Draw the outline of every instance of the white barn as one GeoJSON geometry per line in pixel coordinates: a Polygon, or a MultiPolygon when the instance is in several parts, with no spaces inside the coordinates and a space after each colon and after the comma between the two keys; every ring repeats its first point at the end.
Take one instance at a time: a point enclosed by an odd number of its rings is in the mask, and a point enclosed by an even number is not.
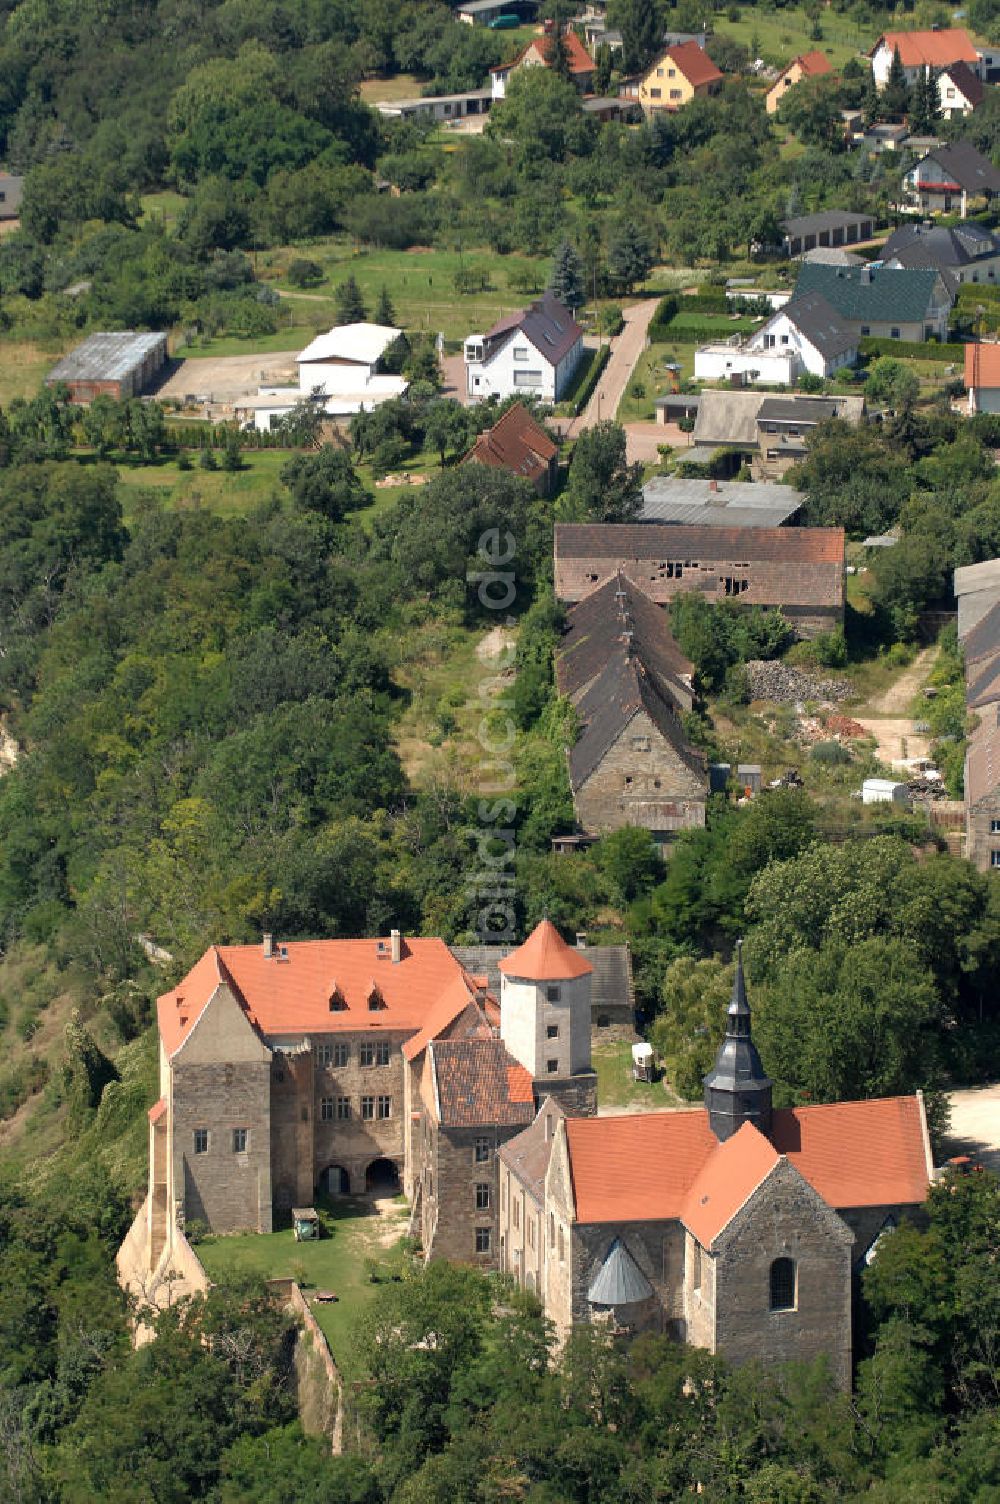
{"type": "Polygon", "coordinates": [[[548,402],[559,401],[569,386],[583,353],[583,332],[568,309],[550,293],[529,306],[502,319],[485,334],[471,334],[465,339],[464,352],[468,395],[477,401],[492,397],[527,396],[548,402]]]}

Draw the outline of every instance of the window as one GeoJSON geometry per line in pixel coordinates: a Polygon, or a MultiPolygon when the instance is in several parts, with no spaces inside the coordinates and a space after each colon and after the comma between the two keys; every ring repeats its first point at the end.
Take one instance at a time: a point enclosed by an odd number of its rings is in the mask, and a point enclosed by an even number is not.
{"type": "Polygon", "coordinates": [[[515,1199],[512,1204],[512,1221],[514,1229],[518,1229],[520,1224],[520,1204],[518,1199],[515,1199]]]}
{"type": "Polygon", "coordinates": [[[383,1011],[386,1007],[385,1001],[377,985],[373,985],[367,1000],[367,1006],[369,1011],[383,1011]]]}
{"type": "Polygon", "coordinates": [[[209,1142],[209,1137],[208,1130],[204,1129],[196,1129],[194,1132],[194,1150],[195,1154],[204,1154],[208,1152],[209,1142]]]}
{"type": "Polygon", "coordinates": [[[770,1310],[793,1310],[796,1305],[796,1266],[794,1261],[787,1257],[780,1257],[772,1262],[770,1272],[770,1310]]]}
{"type": "Polygon", "coordinates": [[[341,1096],[336,1099],[336,1116],[338,1120],[343,1121],[351,1119],[351,1103],[350,1098],[341,1096]]]}
{"type": "Polygon", "coordinates": [[[249,1136],[247,1128],[235,1128],[233,1131],[233,1153],[246,1153],[248,1146],[248,1138],[249,1136]]]}
{"type": "Polygon", "coordinates": [[[336,1042],[333,1047],[333,1065],[336,1067],[343,1067],[347,1065],[350,1057],[350,1047],[348,1043],[344,1042],[336,1042]]]}
{"type": "Polygon", "coordinates": [[[565,1258],[565,1238],[563,1229],[560,1225],[558,1229],[558,1256],[561,1263],[565,1258]]]}
{"type": "Polygon", "coordinates": [[[900,339],[900,331],[899,327],[893,326],[890,330],[890,337],[896,339],[900,339]]]}
{"type": "Polygon", "coordinates": [[[554,1216],[550,1211],[549,1216],[549,1245],[550,1249],[554,1249],[555,1245],[555,1227],[554,1216]]]}
{"type": "Polygon", "coordinates": [[[527,1240],[529,1248],[534,1249],[535,1245],[535,1223],[533,1218],[528,1218],[527,1223],[527,1240]]]}
{"type": "Polygon", "coordinates": [[[700,1291],[702,1282],[702,1273],[701,1246],[696,1240],[693,1245],[692,1276],[692,1286],[695,1291],[700,1291]]]}
{"type": "Polygon", "coordinates": [[[391,1118],[392,1112],[392,1098],[388,1095],[379,1095],[376,1099],[376,1115],[379,1120],[387,1120],[391,1118]]]}
{"type": "Polygon", "coordinates": [[[515,371],[513,374],[514,386],[539,387],[542,385],[542,372],[539,370],[529,370],[527,371],[515,371]]]}
{"type": "Polygon", "coordinates": [[[361,1111],[362,1119],[369,1122],[375,1118],[375,1098],[371,1095],[363,1095],[361,1098],[361,1111]]]}
{"type": "Polygon", "coordinates": [[[332,1121],[334,1117],[334,1101],[332,1097],[325,1097],[321,1099],[321,1121],[332,1121]]]}
{"type": "Polygon", "coordinates": [[[482,1211],[489,1210],[491,1206],[491,1189],[489,1183],[477,1183],[475,1189],[475,1202],[476,1210],[482,1211]]]}
{"type": "Polygon", "coordinates": [[[527,360],[529,357],[529,352],[527,348],[523,347],[515,347],[513,351],[513,358],[517,361],[527,360]]]}
{"type": "Polygon", "coordinates": [[[610,1019],[609,1015],[603,1014],[598,1014],[596,1022],[598,1028],[603,1029],[610,1026],[610,1019]]]}
{"type": "Polygon", "coordinates": [[[651,98],[658,99],[662,97],[662,92],[660,88],[655,87],[651,87],[649,91],[651,98]]]}
{"type": "Polygon", "coordinates": [[[650,738],[647,736],[637,736],[632,738],[632,749],[639,751],[648,752],[650,749],[650,738]]]}
{"type": "Polygon", "coordinates": [[[549,985],[546,988],[546,1000],[549,1002],[559,1002],[561,995],[560,985],[549,985]]]}
{"type": "Polygon", "coordinates": [[[992,818],[990,824],[990,829],[991,833],[1000,833],[1000,819],[996,818],[992,818]]]}
{"type": "Polygon", "coordinates": [[[671,89],[669,92],[669,97],[673,100],[682,98],[682,91],[679,89],[671,89]]]}
{"type": "Polygon", "coordinates": [[[870,335],[870,326],[862,325],[861,328],[861,335],[866,336],[870,335]]]}
{"type": "Polygon", "coordinates": [[[390,1057],[390,1047],[388,1041],[378,1041],[370,1044],[361,1044],[359,1052],[359,1062],[362,1067],[388,1066],[390,1057]]]}
{"type": "Polygon", "coordinates": [[[990,855],[990,864],[991,868],[1000,868],[1000,850],[992,849],[990,855]]]}
{"type": "Polygon", "coordinates": [[[558,1072],[559,1064],[557,1059],[548,1059],[546,1065],[547,1073],[554,1074],[558,1072]]]}
{"type": "Polygon", "coordinates": [[[347,1003],[339,989],[335,985],[329,997],[328,1007],[330,1012],[346,1011],[347,1007],[347,1003]]]}
{"type": "Polygon", "coordinates": [[[656,76],[662,78],[664,75],[664,71],[662,67],[658,67],[656,71],[656,76]]]}
{"type": "Polygon", "coordinates": [[[484,1163],[488,1162],[491,1156],[491,1140],[487,1137],[476,1137],[474,1145],[474,1163],[484,1163]]]}
{"type": "Polygon", "coordinates": [[[548,1039],[558,1039],[559,1035],[559,1026],[551,1024],[546,1027],[546,1035],[548,1039]]]}
{"type": "Polygon", "coordinates": [[[480,1227],[475,1229],[475,1249],[478,1254],[484,1254],[491,1252],[492,1236],[492,1230],[488,1227],[480,1227]]]}
{"type": "Polygon", "coordinates": [[[333,1057],[333,1046],[330,1044],[320,1044],[315,1047],[314,1055],[317,1066],[325,1066],[331,1064],[333,1057]]]}

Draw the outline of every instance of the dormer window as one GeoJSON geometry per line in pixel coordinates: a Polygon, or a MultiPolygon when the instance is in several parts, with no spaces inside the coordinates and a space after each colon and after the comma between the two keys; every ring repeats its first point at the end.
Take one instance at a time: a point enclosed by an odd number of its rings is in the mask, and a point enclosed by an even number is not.
{"type": "Polygon", "coordinates": [[[329,995],[329,1011],[333,1013],[347,1010],[348,1006],[345,998],[338,985],[334,982],[329,995]]]}
{"type": "Polygon", "coordinates": [[[373,983],[367,999],[367,1003],[368,1011],[384,1011],[387,1005],[384,998],[378,986],[373,983]]]}

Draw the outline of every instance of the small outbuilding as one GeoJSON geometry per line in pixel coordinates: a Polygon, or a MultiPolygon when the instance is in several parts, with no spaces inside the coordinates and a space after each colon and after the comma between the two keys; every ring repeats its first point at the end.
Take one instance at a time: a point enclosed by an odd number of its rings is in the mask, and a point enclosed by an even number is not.
{"type": "Polygon", "coordinates": [[[318,1214],[314,1207],[306,1208],[297,1207],[292,1209],[292,1221],[295,1240],[300,1241],[318,1240],[320,1236],[320,1226],[318,1214]]]}
{"type": "Polygon", "coordinates": [[[862,786],[862,804],[867,805],[887,802],[907,807],[911,804],[909,790],[906,783],[884,778],[875,778],[865,779],[862,786]]]}
{"type": "Polygon", "coordinates": [[[47,386],[66,385],[73,403],[87,404],[102,394],[120,401],[141,395],[167,360],[167,336],[163,333],[141,333],[126,331],[118,333],[96,333],[91,335],[55,365],[46,378],[47,386]]]}

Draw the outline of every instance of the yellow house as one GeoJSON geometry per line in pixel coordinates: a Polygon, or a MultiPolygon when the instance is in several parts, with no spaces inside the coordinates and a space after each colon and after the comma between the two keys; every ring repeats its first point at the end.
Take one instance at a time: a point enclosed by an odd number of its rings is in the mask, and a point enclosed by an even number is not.
{"type": "Polygon", "coordinates": [[[802,80],[829,74],[832,70],[831,64],[824,54],[817,50],[794,58],[780,74],[766,96],[766,112],[772,115],[776,113],[787,90],[802,80]]]}
{"type": "Polygon", "coordinates": [[[637,96],[644,113],[648,115],[660,110],[678,110],[696,96],[715,93],[721,83],[723,75],[696,41],[691,41],[668,49],[652,65],[640,81],[637,96]]]}

